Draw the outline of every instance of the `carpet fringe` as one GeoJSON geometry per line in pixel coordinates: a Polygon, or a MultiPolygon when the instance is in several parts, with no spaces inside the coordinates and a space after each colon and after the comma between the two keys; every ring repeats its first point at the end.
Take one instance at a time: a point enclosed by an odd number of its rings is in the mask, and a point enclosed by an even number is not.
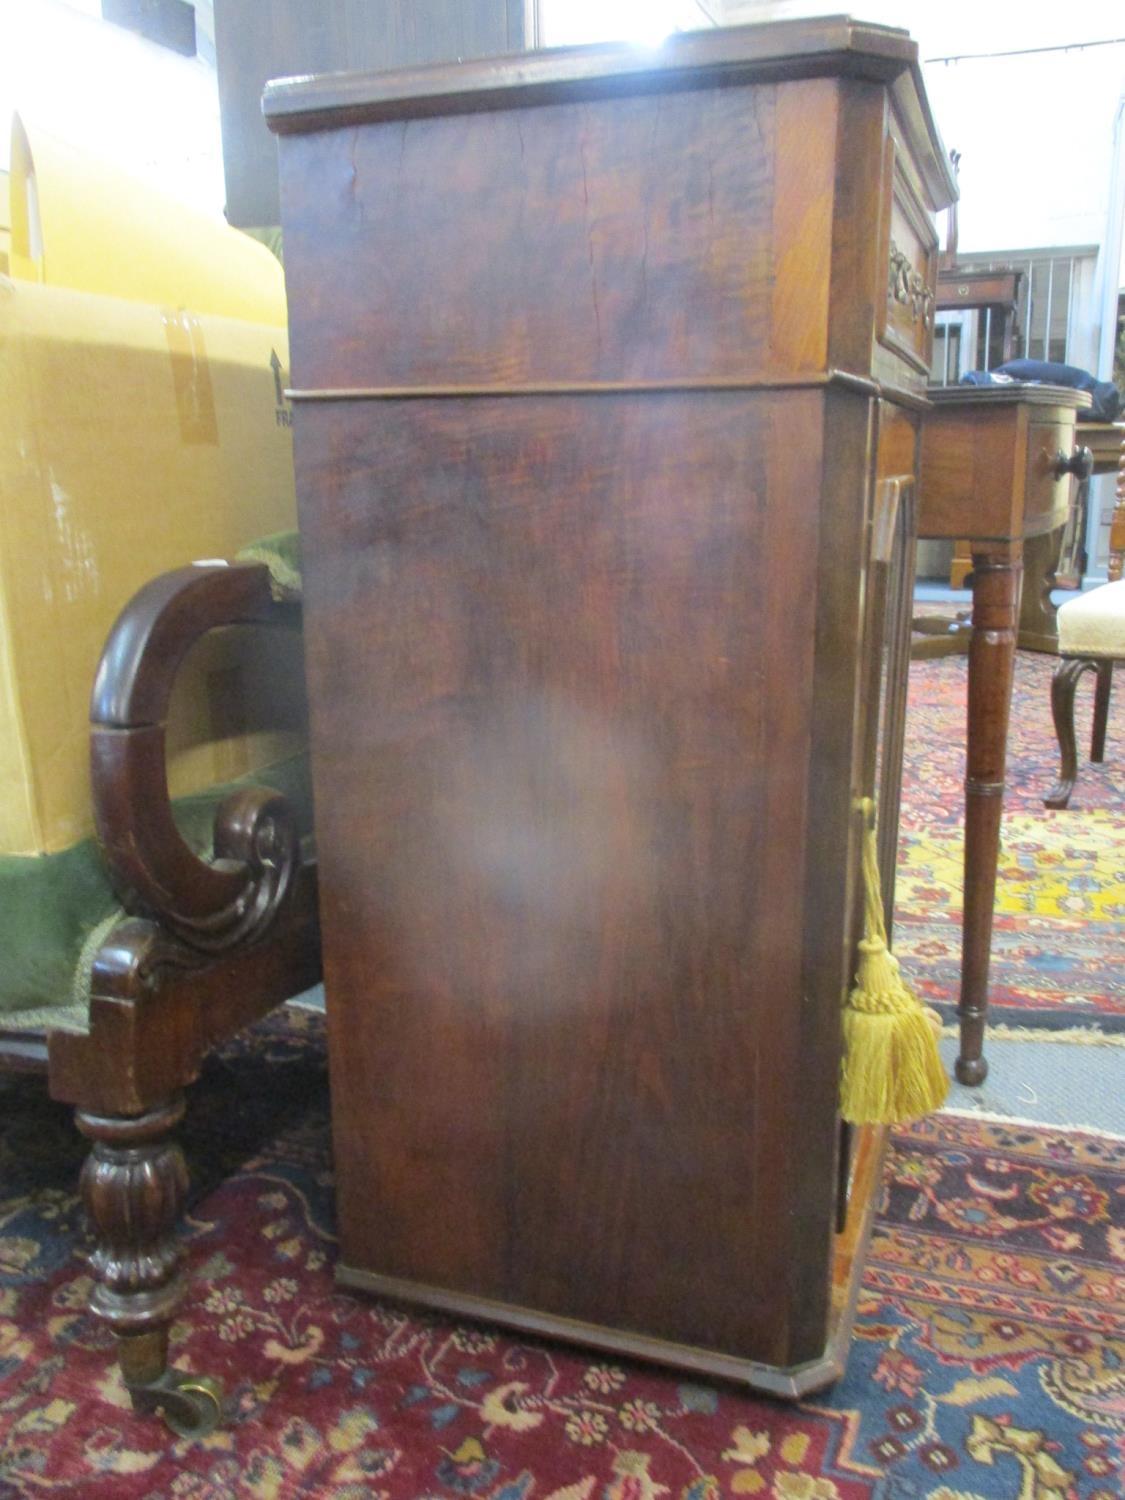
{"type": "MultiPolygon", "coordinates": [[[[1057,1042],[1081,1045],[1125,1047],[1125,1033],[1106,1033],[1092,1027],[1075,1027],[1060,1029],[1019,1027],[1001,1023],[995,1024],[988,1023],[986,1030],[986,1045],[988,1040],[1011,1042],[1057,1042]]],[[[959,1026],[954,1024],[943,1026],[942,1037],[956,1039],[959,1035],[959,1026]]]]}
{"type": "Polygon", "coordinates": [[[939,1114],[1029,1128],[1054,1134],[1081,1134],[1125,1142],[1125,1133],[1109,1130],[1104,1127],[1077,1123],[1056,1124],[1037,1119],[972,1108],[946,1105],[939,1114]]]}

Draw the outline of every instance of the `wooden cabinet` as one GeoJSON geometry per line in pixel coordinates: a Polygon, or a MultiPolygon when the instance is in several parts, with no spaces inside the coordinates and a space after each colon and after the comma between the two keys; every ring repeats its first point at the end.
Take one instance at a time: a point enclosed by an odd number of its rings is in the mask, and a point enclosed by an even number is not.
{"type": "Polygon", "coordinates": [[[599,47],[436,70],[273,84],[265,105],[281,154],[341,1242],[340,1280],[386,1294],[798,1395],[839,1373],[877,1166],[877,1137],[844,1158],[837,1111],[841,1016],[859,929],[860,798],[881,768],[892,849],[917,436],[932,319],[922,296],[904,314],[885,238],[896,181],[910,184],[918,243],[952,190],[905,33],[835,20],[687,34],[653,52],[599,47]],[[889,599],[895,599],[892,713],[879,721],[889,599]]]}

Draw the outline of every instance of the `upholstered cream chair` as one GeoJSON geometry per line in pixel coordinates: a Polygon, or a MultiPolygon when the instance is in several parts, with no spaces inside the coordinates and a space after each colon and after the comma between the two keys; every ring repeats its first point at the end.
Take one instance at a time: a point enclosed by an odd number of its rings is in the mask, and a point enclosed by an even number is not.
{"type": "Polygon", "coordinates": [[[1083,674],[1091,671],[1096,680],[1090,759],[1095,763],[1103,761],[1114,664],[1125,659],[1125,579],[1121,578],[1125,561],[1125,445],[1123,441],[1115,511],[1111,525],[1109,582],[1069,600],[1057,612],[1060,658],[1052,680],[1052,711],[1060,749],[1061,764],[1058,782],[1043,800],[1048,808],[1067,808],[1078,774],[1074,712],[1076,687],[1083,674]]]}

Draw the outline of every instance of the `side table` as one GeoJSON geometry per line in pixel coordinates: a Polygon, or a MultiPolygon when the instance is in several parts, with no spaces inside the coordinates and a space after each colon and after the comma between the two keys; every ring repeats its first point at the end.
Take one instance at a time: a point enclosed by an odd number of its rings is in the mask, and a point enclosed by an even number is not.
{"type": "Polygon", "coordinates": [[[1076,411],[1089,405],[1089,394],[1059,387],[942,387],[929,392],[934,408],[923,424],[919,497],[919,537],[971,539],[972,630],[969,651],[962,966],[959,1012],[962,1041],[955,1071],[962,1084],[979,1085],[988,1074],[983,1045],[1009,716],[1024,541],[1053,531],[1065,522],[1074,462],[1076,411]]]}

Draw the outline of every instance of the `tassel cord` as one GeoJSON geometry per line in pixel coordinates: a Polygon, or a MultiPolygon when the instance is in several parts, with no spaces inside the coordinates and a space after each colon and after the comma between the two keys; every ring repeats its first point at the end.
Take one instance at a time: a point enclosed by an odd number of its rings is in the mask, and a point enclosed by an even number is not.
{"type": "Polygon", "coordinates": [[[901,1123],[928,1113],[943,1102],[949,1085],[937,1048],[937,1029],[932,1025],[933,1012],[924,1008],[903,980],[898,963],[888,947],[878,866],[873,802],[865,798],[862,805],[865,823],[862,853],[864,896],[864,929],[855,986],[850,993],[844,1017],[844,1055],[841,1077],[841,1113],[854,1124],[901,1123]]]}

